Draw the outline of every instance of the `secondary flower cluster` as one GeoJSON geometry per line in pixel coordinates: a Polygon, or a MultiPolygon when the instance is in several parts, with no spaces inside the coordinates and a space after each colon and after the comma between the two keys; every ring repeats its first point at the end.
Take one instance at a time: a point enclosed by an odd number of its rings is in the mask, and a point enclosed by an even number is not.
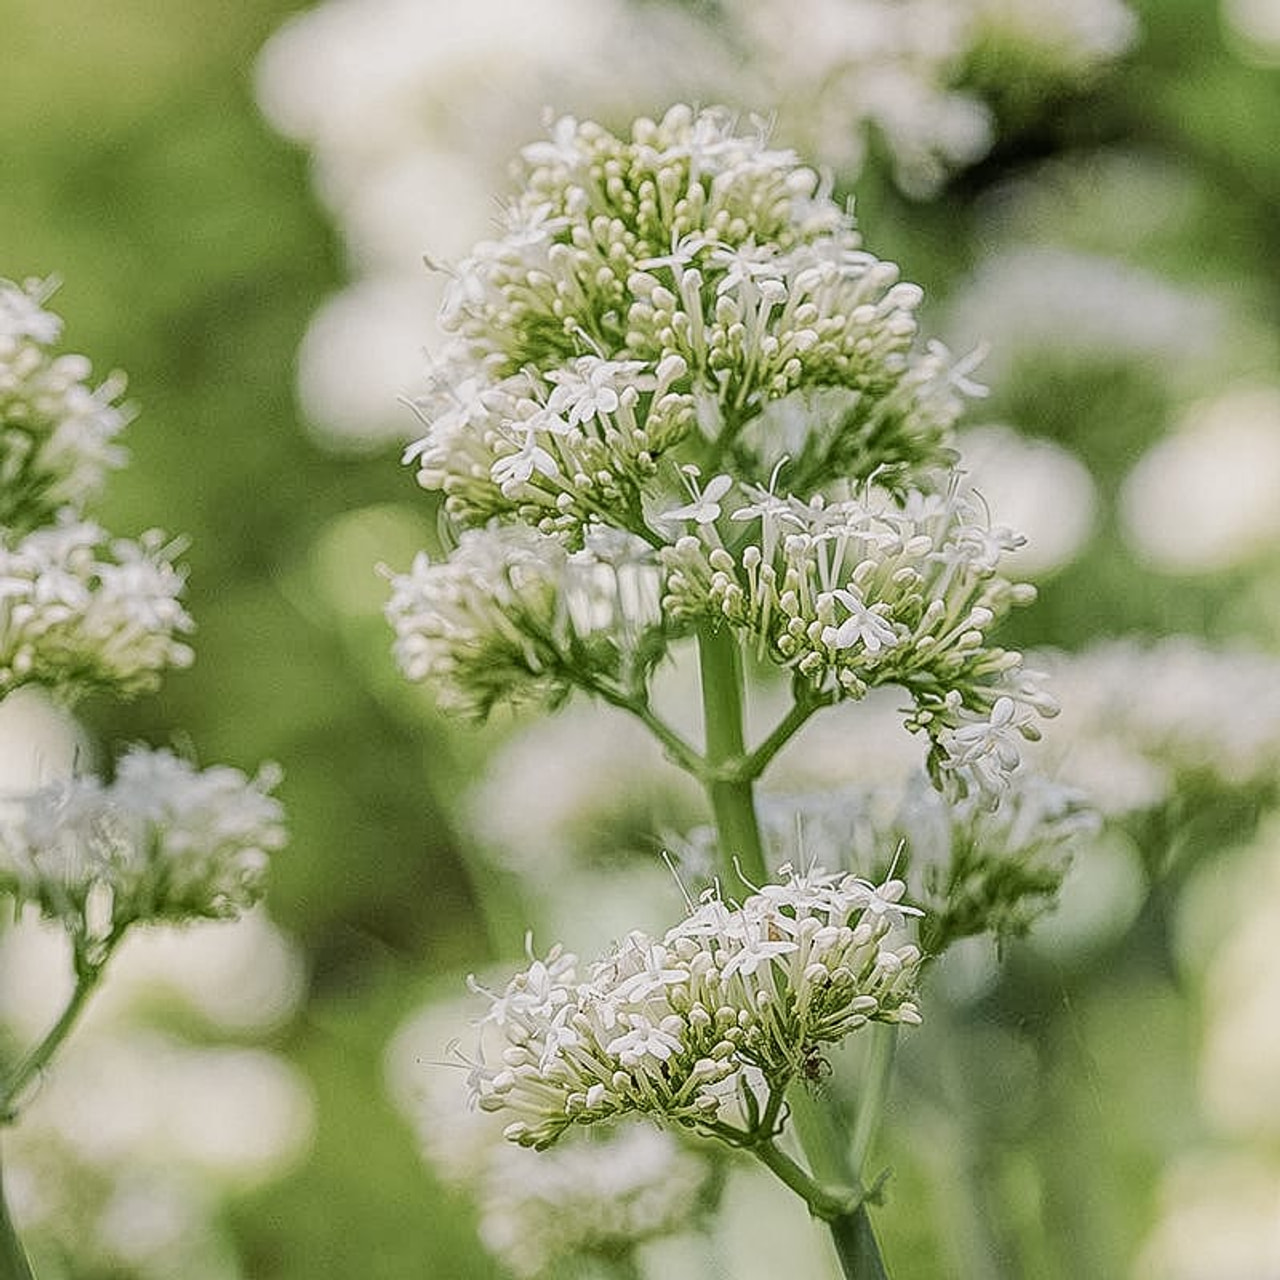
{"type": "Polygon", "coordinates": [[[1034,599],[1033,587],[1011,583],[996,572],[1001,554],[1020,545],[1010,530],[992,526],[977,505],[962,497],[908,493],[902,504],[879,492],[832,502],[818,495],[807,502],[744,485],[748,502],[721,507],[733,481],[723,475],[710,481],[694,503],[670,513],[695,528],[660,554],[668,571],[664,607],[677,619],[725,620],[751,637],[759,653],[793,667],[820,691],[856,699],[877,684],[905,686],[917,704],[910,723],[926,729],[935,744],[936,767],[962,780],[962,788],[998,793],[1019,761],[1018,740],[1038,737],[1034,715],[1053,715],[1057,706],[1021,668],[1021,655],[988,644],[985,631],[1014,605],[1034,599]]]}
{"type": "Polygon", "coordinates": [[[589,122],[561,119],[548,141],[525,148],[524,187],[506,213],[504,238],[481,245],[454,270],[441,322],[456,335],[420,408],[429,430],[408,452],[425,486],[443,491],[449,513],[466,524],[509,515],[576,538],[585,524],[602,520],[644,535],[647,508],[675,484],[664,455],[700,462],[712,453],[748,475],[773,466],[776,442],[745,430],[769,405],[798,393],[841,389],[840,429],[801,443],[809,472],[854,474],[941,461],[966,382],[938,349],[914,350],[919,287],[897,282],[898,269],[866,252],[849,216],[792,153],[769,149],[762,134],[737,135],[730,113],[675,107],[660,122],[638,121],[626,141],[589,122]]]}
{"type": "Polygon", "coordinates": [[[987,932],[1000,940],[1025,933],[1032,922],[1053,904],[1077,841],[1097,830],[1099,816],[1087,807],[1083,793],[1026,771],[1018,771],[994,811],[977,797],[950,801],[930,785],[923,773],[913,773],[898,783],[811,793],[783,793],[761,796],[759,807],[763,835],[774,858],[838,859],[867,877],[886,874],[890,867],[905,881],[909,898],[925,910],[919,928],[921,945],[935,959],[959,939],[987,932]]]}
{"type": "Polygon", "coordinates": [[[521,1277],[563,1276],[565,1260],[580,1256],[612,1257],[627,1253],[645,1241],[666,1236],[696,1223],[708,1189],[709,1163],[672,1135],[646,1125],[632,1124],[593,1140],[566,1143],[537,1157],[504,1144],[496,1154],[485,1191],[481,1235],[487,1247],[521,1277]]]}
{"type": "Polygon", "coordinates": [[[192,629],[192,621],[179,602],[185,575],[172,563],[178,548],[154,530],[137,541],[110,538],[99,526],[67,513],[59,522],[33,531],[9,546],[0,538],[0,697],[26,682],[58,687],[63,694],[105,685],[123,693],[152,685],[166,667],[189,665],[193,652],[178,637],[192,629]]]}
{"type": "Polygon", "coordinates": [[[660,941],[636,932],[579,978],[577,959],[555,946],[545,959],[535,959],[496,996],[484,1021],[504,1041],[499,1063],[477,1062],[472,1073],[472,1092],[480,1108],[512,1115],[504,1134],[524,1146],[547,1147],[573,1124],[590,1124],[632,1112],[646,1113],[696,1129],[712,1129],[730,1117],[744,1117],[750,1135],[767,1101],[810,1064],[823,1046],[838,1042],[869,1021],[918,1023],[913,997],[922,953],[912,944],[891,945],[890,933],[918,910],[900,903],[904,884],[891,880],[877,886],[857,878],[814,870],[763,887],[734,908],[712,892],[660,941]]]}
{"type": "Polygon", "coordinates": [[[192,653],[179,637],[191,629],[191,620],[179,602],[185,576],[173,564],[178,547],[153,530],[137,541],[114,539],[84,517],[83,506],[98,495],[109,469],[123,464],[126,455],[114,440],[128,419],[116,402],[123,384],[118,376],[94,389],[89,384],[90,364],[83,356],[53,354],[62,321],[42,307],[51,287],[34,281],[22,288],[0,280],[0,698],[23,683],[56,687],[64,698],[101,686],[123,694],[151,686],[165,667],[187,665],[192,653]]]}
{"type": "Polygon", "coordinates": [[[42,305],[51,290],[48,284],[32,281],[21,287],[0,279],[0,526],[10,530],[30,530],[64,506],[80,507],[98,495],[108,469],[122,465],[126,455],[113,441],[128,420],[117,401],[124,384],[118,374],[95,388],[90,385],[91,365],[82,355],[55,355],[51,349],[61,334],[61,320],[42,305]]]}
{"type": "Polygon", "coordinates": [[[447,704],[482,716],[499,700],[516,696],[557,705],[578,680],[603,677],[629,689],[641,682],[662,653],[659,572],[645,544],[625,533],[600,527],[588,533],[584,548],[570,554],[557,539],[518,525],[464,531],[451,558],[435,562],[420,552],[408,574],[392,575],[392,595],[385,611],[396,633],[394,654],[407,679],[436,681],[447,704]]]}
{"type": "Polygon", "coordinates": [[[121,758],[112,784],[87,775],[56,782],[27,795],[4,798],[0,827],[0,891],[12,893],[20,904],[29,901],[88,940],[111,940],[133,922],[234,916],[260,898],[268,854],[284,845],[283,810],[269,792],[279,779],[267,768],[252,780],[236,769],[217,765],[202,771],[168,751],[134,748],[121,758]]]}

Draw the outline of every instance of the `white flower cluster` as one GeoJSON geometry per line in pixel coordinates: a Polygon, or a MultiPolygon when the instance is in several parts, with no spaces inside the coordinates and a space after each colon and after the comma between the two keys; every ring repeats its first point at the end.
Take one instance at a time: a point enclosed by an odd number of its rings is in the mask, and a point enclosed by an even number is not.
{"type": "Polygon", "coordinates": [[[483,716],[497,702],[512,695],[557,704],[588,671],[630,689],[642,680],[661,653],[660,576],[648,547],[639,540],[615,530],[593,529],[581,550],[569,553],[557,539],[517,525],[464,531],[452,556],[437,563],[421,552],[407,575],[392,575],[392,595],[385,612],[396,633],[394,654],[407,679],[435,681],[447,704],[483,716]]]}
{"type": "Polygon", "coordinates": [[[1205,574],[1274,559],[1280,540],[1280,432],[1280,387],[1242,382],[1231,385],[1211,399],[1193,405],[1174,429],[1151,447],[1126,478],[1120,495],[1122,524],[1132,544],[1144,560],[1165,573],[1205,574]]]}
{"type": "Polygon", "coordinates": [[[122,386],[117,378],[94,390],[87,385],[89,362],[79,355],[54,356],[49,349],[61,332],[61,321],[42,306],[49,287],[32,282],[24,290],[0,280],[0,698],[25,683],[55,687],[63,698],[105,686],[123,694],[152,686],[164,668],[189,664],[192,651],[178,638],[192,629],[191,620],[179,602],[185,575],[172,563],[180,547],[153,530],[137,541],[113,539],[82,515],[83,504],[97,495],[109,467],[122,465],[125,454],[112,442],[127,420],[114,402],[122,386]]]}
{"type": "Polygon", "coordinates": [[[134,922],[234,916],[260,898],[268,854],[284,845],[283,808],[268,793],[278,780],[274,770],[264,769],[252,780],[234,768],[219,766],[201,770],[167,751],[134,748],[120,759],[114,781],[108,785],[92,777],[76,777],[51,784],[29,794],[5,798],[0,829],[0,887],[21,902],[34,902],[47,917],[60,919],[81,939],[112,942],[134,922]]]}
{"type": "Polygon", "coordinates": [[[919,911],[900,902],[905,887],[899,880],[880,884],[816,869],[764,887],[733,908],[712,892],[660,941],[636,932],[579,978],[577,959],[555,947],[494,994],[484,1024],[498,1030],[505,1043],[499,1063],[476,1062],[472,1074],[473,1097],[481,1108],[514,1117],[503,1132],[511,1141],[538,1148],[549,1146],[568,1128],[638,1112],[744,1141],[773,1136],[758,1130],[773,1098],[822,1051],[870,1021],[914,1023],[920,1020],[913,998],[922,953],[912,944],[891,945],[890,933],[919,911]]]}
{"type": "Polygon", "coordinates": [[[874,684],[905,686],[917,704],[910,725],[924,728],[936,745],[938,766],[969,786],[996,796],[1019,761],[1018,741],[1037,738],[1036,715],[1055,715],[1058,706],[1023,668],[1020,654],[988,645],[985,631],[1012,606],[1035,598],[1032,586],[1011,583],[996,572],[1001,554],[1022,541],[1008,529],[991,526],[981,509],[964,497],[908,493],[902,505],[881,493],[829,502],[820,495],[807,502],[746,486],[747,501],[724,520],[718,499],[713,513],[707,495],[727,496],[730,479],[720,476],[706,485],[700,510],[688,521],[697,528],[660,554],[668,571],[664,606],[676,618],[724,620],[754,637],[759,652],[791,666],[821,692],[858,699],[874,684]]]}
{"type": "Polygon", "coordinates": [[[682,1146],[677,1137],[645,1124],[629,1124],[615,1132],[584,1135],[584,1140],[564,1143],[536,1157],[537,1176],[530,1176],[534,1159],[506,1143],[498,1150],[486,1191],[481,1233],[484,1244],[520,1277],[552,1277],[564,1274],[556,1266],[572,1255],[614,1257],[648,1240],[669,1235],[695,1220],[710,1172],[706,1160],[682,1146]]]}
{"type": "MultiPolygon", "coordinates": [[[[1175,387],[1193,386],[1236,340],[1226,311],[1218,300],[1120,260],[1060,246],[1008,248],[980,265],[954,305],[948,331],[957,342],[976,334],[992,348],[983,373],[993,384],[1005,382],[1024,365],[1033,371],[1049,353],[1056,362],[1072,361],[1090,367],[1120,360],[1157,365],[1162,379],[1175,387]]],[[[1075,190],[1061,191],[1046,182],[1043,202],[1060,204],[1076,196],[1075,190]]],[[[1131,188],[1112,196],[1130,201],[1148,196],[1131,188]]],[[[1094,170],[1095,184],[1117,181],[1112,175],[1094,170]]],[[[1024,215],[1028,224],[1044,213],[1033,205],[1024,215]]]]}
{"type": "Polygon", "coordinates": [[[193,651],[178,638],[194,626],[179,600],[185,574],[172,563],[179,547],[153,530],[137,541],[110,538],[99,526],[66,513],[59,522],[37,529],[9,545],[0,538],[0,697],[24,683],[56,687],[63,695],[105,685],[123,693],[152,686],[165,668],[190,664],[193,651]]]}
{"type": "Polygon", "coordinates": [[[561,119],[548,141],[525,148],[524,186],[505,216],[506,236],[482,245],[455,269],[441,321],[457,336],[422,407],[429,433],[408,451],[425,485],[445,492],[449,513],[468,524],[507,514],[570,534],[601,518],[650,539],[645,498],[671,490],[672,476],[658,474],[661,458],[681,448],[687,462],[715,458],[751,475],[772,464],[777,454],[755,447],[745,428],[770,404],[797,392],[838,386],[848,401],[838,433],[800,448],[813,473],[851,475],[942,460],[965,382],[939,350],[913,351],[920,288],[897,281],[898,269],[863,250],[851,219],[789,151],[770,150],[763,133],[739,134],[728,112],[675,107],[660,122],[638,121],[626,142],[597,125],[561,119]]]}
{"type": "Polygon", "coordinates": [[[108,470],[123,464],[126,455],[114,440],[128,420],[117,402],[124,382],[117,374],[95,388],[90,385],[91,367],[83,355],[55,355],[51,349],[61,335],[61,320],[42,306],[52,286],[33,280],[22,287],[0,279],[0,528],[28,531],[65,506],[80,507],[98,495],[108,470]]]}

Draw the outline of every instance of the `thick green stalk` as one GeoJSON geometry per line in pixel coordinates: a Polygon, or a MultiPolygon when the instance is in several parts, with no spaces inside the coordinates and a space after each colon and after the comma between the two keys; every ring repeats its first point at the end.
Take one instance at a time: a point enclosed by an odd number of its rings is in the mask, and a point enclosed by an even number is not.
{"type": "Polygon", "coordinates": [[[0,1280],[34,1280],[34,1275],[8,1213],[2,1182],[0,1180],[0,1280]]]}
{"type": "MultiPolygon", "coordinates": [[[[753,782],[743,767],[746,757],[743,721],[744,688],[741,653],[737,638],[728,627],[703,626],[698,637],[708,776],[707,786],[715,818],[721,859],[721,875],[728,881],[737,874],[759,885],[768,878],[753,793],[753,782]]],[[[861,1169],[852,1163],[843,1118],[831,1100],[813,1096],[800,1084],[791,1090],[789,1100],[798,1136],[817,1182],[862,1190],[861,1169]]],[[[846,1280],[888,1280],[864,1203],[854,1209],[826,1217],[846,1280]]],[[[874,1102],[883,1103],[883,1092],[876,1086],[874,1102]]],[[[868,1127],[867,1142],[874,1130],[868,1127]]]]}
{"type": "Polygon", "coordinates": [[[739,642],[729,627],[703,626],[698,637],[705,733],[705,761],[710,778],[707,787],[715,819],[722,860],[721,874],[731,882],[738,872],[752,884],[761,885],[768,875],[754,803],[752,781],[736,776],[746,758],[743,718],[744,687],[739,642]]]}

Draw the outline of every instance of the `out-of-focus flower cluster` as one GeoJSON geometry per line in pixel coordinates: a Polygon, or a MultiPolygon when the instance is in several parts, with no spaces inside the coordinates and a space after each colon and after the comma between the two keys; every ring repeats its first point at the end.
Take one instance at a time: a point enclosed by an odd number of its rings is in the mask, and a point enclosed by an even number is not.
{"type": "Polygon", "coordinates": [[[1087,792],[1094,804],[1108,814],[1121,815],[1163,804],[1188,782],[1207,781],[1226,789],[1274,784],[1280,757],[1280,660],[1271,655],[1241,648],[1217,651],[1190,637],[1170,637],[1154,642],[1116,641],[1099,644],[1075,656],[1043,656],[1065,709],[1052,738],[1037,749],[1038,763],[1087,792]]]}
{"type": "Polygon", "coordinates": [[[461,14],[401,0],[331,0],[285,26],[269,44],[259,65],[258,98],[275,127],[311,148],[319,193],[337,215],[361,279],[317,316],[301,354],[301,387],[308,414],[328,439],[403,438],[390,404],[418,379],[423,317],[435,296],[420,274],[420,254],[458,255],[482,235],[490,217],[490,194],[503,180],[508,156],[529,139],[529,126],[547,106],[617,123],[679,98],[724,102],[739,110],[768,112],[780,137],[850,179],[879,151],[899,185],[918,196],[936,191],[948,175],[984,157],[995,138],[990,100],[1004,98],[1016,82],[1025,102],[1048,103],[1088,85],[1131,46],[1138,32],[1134,15],[1120,0],[950,0],[807,0],[799,6],[752,0],[703,6],[562,0],[532,16],[508,0],[485,0],[461,14]]]}
{"type": "Polygon", "coordinates": [[[87,941],[112,939],[133,922],[233,916],[254,903],[262,892],[268,854],[284,845],[283,807],[267,793],[277,780],[272,770],[252,779],[227,766],[199,770],[170,752],[135,748],[120,758],[113,783],[105,784],[93,777],[72,777],[5,801],[0,827],[0,889],[13,894],[19,904],[33,901],[47,917],[73,922],[87,941]]]}
{"type": "Polygon", "coordinates": [[[83,507],[98,495],[109,469],[123,464],[126,455],[114,440],[128,419],[116,403],[123,385],[118,375],[94,390],[88,383],[90,364],[82,355],[56,355],[52,348],[61,335],[61,320],[43,307],[51,287],[35,281],[22,288],[0,279],[0,698],[25,683],[55,688],[64,699],[100,687],[124,694],[153,686],[166,667],[187,665],[192,652],[179,638],[193,626],[179,600],[185,576],[173,563],[179,547],[154,530],[135,541],[113,538],[83,516],[83,507]]]}
{"type": "MultiPolygon", "coordinates": [[[[110,979],[23,1109],[22,1123],[5,1133],[5,1184],[14,1220],[43,1275],[86,1270],[157,1280],[180,1274],[204,1280],[237,1280],[243,1274],[225,1216],[225,1200],[264,1187],[286,1174],[307,1151],[313,1127],[313,1102],[308,1084],[294,1067],[259,1043],[293,1014],[303,991],[302,959],[291,941],[257,911],[233,923],[192,924],[180,931],[139,929],[124,942],[113,961],[110,979]],[[185,1031],[171,1030],[174,1014],[185,1031]]],[[[26,1039],[42,1034],[71,987],[65,936],[28,915],[0,941],[0,1035],[26,1039]]]]}
{"type": "Polygon", "coordinates": [[[43,307],[52,289],[50,284],[32,281],[21,287],[0,279],[0,527],[21,533],[43,524],[63,507],[81,508],[100,493],[107,471],[124,463],[125,453],[114,441],[128,420],[118,402],[124,382],[117,374],[96,387],[90,386],[91,365],[83,355],[55,355],[53,349],[61,335],[61,320],[43,307]]]}
{"type": "Polygon", "coordinates": [[[85,689],[106,687],[123,694],[153,686],[164,669],[189,665],[193,651],[179,638],[194,625],[179,600],[185,576],[173,561],[179,547],[154,530],[137,541],[110,538],[98,525],[68,515],[56,524],[34,530],[15,542],[0,541],[0,696],[28,682],[57,689],[64,698],[85,689]]]}
{"type": "Polygon", "coordinates": [[[1270,1012],[1280,998],[1280,969],[1274,941],[1280,922],[1280,826],[1272,815],[1252,843],[1194,877],[1180,904],[1179,957],[1197,998],[1200,1035],[1196,1080],[1203,1118],[1198,1140],[1169,1164],[1161,1180],[1156,1220],[1133,1271],[1138,1280],[1201,1280],[1268,1275],[1280,1266],[1280,1236],[1276,1231],[1280,1184],[1280,1035],[1270,1012]]]}
{"type": "Polygon", "coordinates": [[[576,958],[557,947],[511,979],[501,993],[488,993],[492,1005],[484,1021],[504,1041],[499,1061],[488,1062],[483,1045],[472,1073],[472,1090],[479,1107],[511,1117],[504,1135],[523,1146],[547,1147],[573,1124],[592,1124],[631,1113],[647,1114],[698,1130],[753,1138],[769,1102],[824,1049],[871,1021],[916,1023],[915,984],[922,953],[910,942],[894,945],[890,933],[918,910],[899,903],[905,886],[898,880],[875,886],[854,876],[824,873],[816,868],[753,892],[734,908],[712,892],[660,940],[634,932],[580,978],[576,958]]]}

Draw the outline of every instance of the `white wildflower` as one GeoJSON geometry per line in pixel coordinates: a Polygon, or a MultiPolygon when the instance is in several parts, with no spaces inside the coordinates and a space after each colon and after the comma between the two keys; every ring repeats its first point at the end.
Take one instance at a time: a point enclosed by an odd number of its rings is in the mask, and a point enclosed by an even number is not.
{"type": "Polygon", "coordinates": [[[95,388],[88,383],[92,367],[83,355],[55,355],[51,348],[60,335],[61,321],[42,307],[51,287],[36,281],[21,287],[0,279],[0,526],[19,532],[30,531],[64,506],[80,508],[99,493],[108,471],[123,464],[126,454],[114,441],[129,419],[117,402],[124,386],[118,374],[95,388]]]}
{"type": "Polygon", "coordinates": [[[523,1146],[547,1147],[568,1128],[639,1111],[698,1130],[735,1114],[740,1090],[782,1090],[818,1047],[837,1042],[870,1020],[913,1023],[920,1018],[912,999],[921,954],[913,944],[888,945],[895,912],[871,908],[898,901],[902,887],[891,882],[877,887],[851,876],[827,875],[816,868],[777,887],[791,894],[752,893],[736,908],[710,896],[658,942],[637,933],[580,977],[576,960],[557,949],[511,980],[503,994],[492,997],[488,1023],[502,1030],[506,1045],[499,1062],[478,1061],[473,1073],[472,1089],[480,1108],[512,1117],[505,1134],[523,1146]],[[521,1000],[520,993],[556,974],[535,1006],[521,1000]],[[559,1031],[571,1026],[577,1038],[566,1048],[559,1031]]]}
{"type": "Polygon", "coordinates": [[[107,938],[134,921],[235,916],[261,895],[268,856],[285,843],[281,804],[268,794],[279,776],[267,768],[252,780],[237,770],[222,766],[201,770],[169,752],[134,748],[120,760],[114,781],[106,785],[94,777],[73,777],[22,796],[8,797],[0,821],[0,887],[37,904],[46,915],[69,922],[79,920],[89,934],[107,938]],[[95,916],[105,891],[109,920],[101,923],[95,916]]]}
{"type": "Polygon", "coordinates": [[[126,692],[151,686],[166,667],[188,665],[192,650],[178,638],[194,625],[179,601],[185,575],[172,563],[178,548],[154,531],[137,542],[108,539],[103,530],[91,523],[65,518],[56,525],[39,529],[12,544],[0,543],[0,694],[26,683],[56,685],[64,694],[102,686],[126,692]]]}

